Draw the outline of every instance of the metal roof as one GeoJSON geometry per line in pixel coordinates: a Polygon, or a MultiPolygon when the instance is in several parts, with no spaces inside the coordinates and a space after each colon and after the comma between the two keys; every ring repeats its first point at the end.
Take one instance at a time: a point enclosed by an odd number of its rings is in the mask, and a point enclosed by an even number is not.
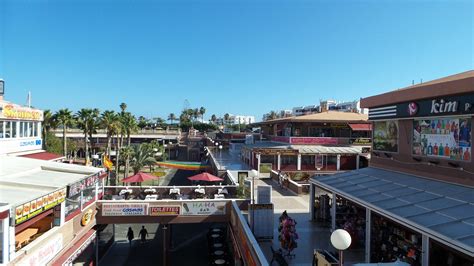
{"type": "Polygon", "coordinates": [[[311,182],[357,202],[374,210],[394,218],[398,218],[400,223],[404,223],[424,232],[432,237],[442,240],[456,247],[474,254],[474,188],[425,178],[407,174],[370,167],[335,175],[325,176],[315,176],[311,178],[311,182]]]}

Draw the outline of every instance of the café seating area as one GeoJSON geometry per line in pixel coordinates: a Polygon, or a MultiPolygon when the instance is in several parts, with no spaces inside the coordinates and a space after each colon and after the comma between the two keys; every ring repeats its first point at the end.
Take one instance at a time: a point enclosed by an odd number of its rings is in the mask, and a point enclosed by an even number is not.
{"type": "Polygon", "coordinates": [[[210,228],[208,233],[209,259],[209,265],[230,265],[232,257],[229,253],[228,245],[227,243],[226,228],[216,227],[214,228],[210,228]]]}
{"type": "Polygon", "coordinates": [[[149,187],[129,186],[125,187],[104,187],[104,193],[103,200],[142,200],[146,201],[157,200],[181,200],[204,199],[219,199],[236,198],[236,186],[181,186],[179,187],[175,186],[167,187],[161,186],[149,187]]]}

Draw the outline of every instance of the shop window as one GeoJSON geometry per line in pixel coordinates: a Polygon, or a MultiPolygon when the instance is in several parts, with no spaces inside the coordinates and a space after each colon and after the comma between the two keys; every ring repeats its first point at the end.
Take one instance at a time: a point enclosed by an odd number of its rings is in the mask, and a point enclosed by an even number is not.
{"type": "Polygon", "coordinates": [[[471,118],[459,118],[451,117],[453,118],[432,119],[414,120],[413,125],[413,155],[424,156],[463,161],[471,161],[471,118]]]}
{"type": "Polygon", "coordinates": [[[388,152],[398,152],[398,140],[399,136],[398,131],[398,121],[379,121],[374,123],[374,129],[373,144],[374,150],[388,152]]]}
{"type": "Polygon", "coordinates": [[[10,121],[6,121],[5,124],[5,138],[11,138],[12,136],[11,131],[12,133],[11,128],[11,124],[12,122],[10,121]]]}
{"type": "Polygon", "coordinates": [[[47,216],[30,225],[29,227],[15,234],[15,246],[17,251],[21,249],[30,243],[49,230],[53,227],[53,222],[54,216],[51,214],[47,216]]]}
{"type": "Polygon", "coordinates": [[[371,263],[386,262],[393,262],[397,260],[403,261],[411,265],[421,265],[421,245],[422,247],[421,239],[421,235],[375,213],[372,213],[371,242],[371,263]]]}
{"type": "Polygon", "coordinates": [[[434,266],[470,266],[474,265],[474,258],[467,255],[454,250],[438,242],[434,241],[430,238],[429,257],[429,265],[434,266]]]}
{"type": "Polygon", "coordinates": [[[11,134],[12,138],[17,138],[18,136],[17,123],[16,121],[12,121],[11,124],[11,132],[12,132],[11,134]]]}
{"type": "Polygon", "coordinates": [[[337,196],[336,201],[336,229],[343,229],[347,231],[351,236],[352,241],[351,246],[352,249],[361,249],[365,248],[365,221],[366,209],[344,198],[337,196]]]}
{"type": "Polygon", "coordinates": [[[315,186],[314,195],[315,202],[314,203],[314,215],[313,219],[317,222],[323,226],[331,227],[331,209],[333,202],[333,194],[330,192],[320,187],[315,186]]]}

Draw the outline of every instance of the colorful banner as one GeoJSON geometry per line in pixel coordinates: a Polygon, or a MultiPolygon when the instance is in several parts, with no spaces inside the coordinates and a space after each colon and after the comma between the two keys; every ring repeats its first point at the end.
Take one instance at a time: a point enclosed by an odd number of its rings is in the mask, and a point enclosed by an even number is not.
{"type": "Polygon", "coordinates": [[[43,212],[52,208],[61,203],[65,200],[66,196],[66,188],[64,188],[53,192],[48,194],[48,195],[40,197],[27,203],[20,205],[15,208],[15,224],[19,224],[42,213],[43,212]]]}
{"type": "Polygon", "coordinates": [[[157,162],[156,164],[161,167],[171,168],[175,169],[188,170],[204,170],[210,167],[211,166],[205,165],[200,164],[202,163],[196,162],[189,162],[171,161],[166,161],[162,162],[157,162]]]}
{"type": "Polygon", "coordinates": [[[205,202],[186,202],[182,204],[182,215],[225,215],[226,211],[226,202],[207,201],[205,202]]]}
{"type": "Polygon", "coordinates": [[[102,206],[102,216],[144,216],[148,215],[148,204],[146,203],[129,203],[131,204],[125,203],[103,203],[102,206]]]}
{"type": "Polygon", "coordinates": [[[152,206],[154,207],[150,207],[150,216],[176,216],[180,214],[180,212],[181,206],[152,206]]]}
{"type": "Polygon", "coordinates": [[[421,156],[440,157],[440,158],[464,161],[471,161],[471,122],[470,118],[456,118],[451,118],[424,120],[414,120],[413,124],[414,128],[413,141],[413,154],[421,156]]]}
{"type": "Polygon", "coordinates": [[[398,152],[398,121],[381,121],[379,122],[374,122],[373,149],[377,151],[392,152],[398,152]]]}

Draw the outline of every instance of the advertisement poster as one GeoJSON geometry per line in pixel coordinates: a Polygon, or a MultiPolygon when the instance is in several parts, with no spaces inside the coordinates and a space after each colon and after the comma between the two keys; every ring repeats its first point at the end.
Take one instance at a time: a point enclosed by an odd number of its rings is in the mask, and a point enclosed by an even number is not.
{"type": "Polygon", "coordinates": [[[420,120],[414,120],[413,149],[413,155],[436,157],[455,160],[466,161],[471,161],[471,123],[470,118],[444,118],[442,119],[420,120]]]}
{"type": "Polygon", "coordinates": [[[226,211],[226,202],[206,201],[208,202],[186,202],[182,204],[182,215],[225,215],[226,211]]]}
{"type": "Polygon", "coordinates": [[[380,122],[374,122],[374,129],[373,144],[374,150],[378,151],[391,152],[398,152],[398,121],[382,121],[380,122]]]}
{"type": "Polygon", "coordinates": [[[103,203],[102,206],[102,216],[144,216],[148,214],[148,204],[144,203],[129,204],[119,203],[103,203]]]}
{"type": "Polygon", "coordinates": [[[180,211],[181,207],[179,206],[152,206],[154,207],[150,207],[150,215],[153,216],[176,216],[180,214],[180,211]]]}
{"type": "Polygon", "coordinates": [[[40,197],[34,200],[16,207],[15,210],[15,224],[19,224],[43,212],[52,208],[61,203],[65,200],[66,196],[66,188],[61,189],[51,193],[46,196],[40,197]]]}

